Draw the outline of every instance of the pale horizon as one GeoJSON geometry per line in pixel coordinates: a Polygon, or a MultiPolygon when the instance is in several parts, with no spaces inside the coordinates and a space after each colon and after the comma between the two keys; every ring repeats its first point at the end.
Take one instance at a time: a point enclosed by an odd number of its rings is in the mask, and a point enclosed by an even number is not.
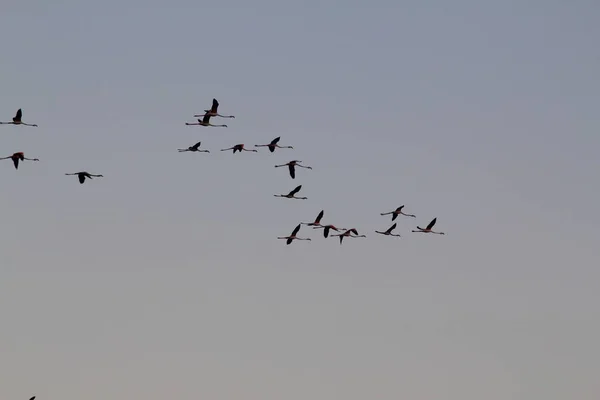
{"type": "Polygon", "coordinates": [[[598,106],[600,99],[599,5],[588,2],[516,2],[312,1],[296,3],[226,0],[217,3],[114,1],[93,4],[64,0],[49,3],[36,0],[3,4],[0,31],[5,40],[1,71],[0,121],[9,121],[21,107],[24,121],[40,127],[0,125],[1,158],[19,151],[40,162],[24,161],[16,171],[10,160],[0,160],[2,278],[0,282],[0,399],[12,400],[200,399],[223,400],[482,400],[596,400],[600,395],[600,312],[598,228],[600,217],[598,106]],[[324,209],[323,223],[357,230],[367,238],[323,239],[322,231],[303,226],[298,236],[312,238],[287,245],[276,237],[289,235],[298,223],[311,221],[324,209]],[[209,107],[214,97],[220,101],[219,111],[236,119],[210,119],[228,128],[184,126],[209,107]],[[250,150],[279,136],[284,150],[235,153],[219,151],[243,142],[250,150]],[[379,215],[402,205],[417,218],[397,217],[399,238],[375,234],[392,226],[391,216],[379,215]],[[435,218],[444,236],[409,232],[435,218]],[[294,180],[278,165],[296,159],[314,169],[298,169],[294,180]],[[306,200],[276,199],[300,184],[306,200]],[[80,171],[104,175],[81,185],[71,173],[80,171]],[[210,153],[177,153],[199,141],[210,153]]]}

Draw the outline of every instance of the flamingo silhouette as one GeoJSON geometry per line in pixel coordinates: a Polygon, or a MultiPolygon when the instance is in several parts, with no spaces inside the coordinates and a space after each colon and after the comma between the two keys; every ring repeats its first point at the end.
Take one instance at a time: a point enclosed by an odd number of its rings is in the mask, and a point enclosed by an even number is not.
{"type": "Polygon", "coordinates": [[[295,240],[306,240],[310,241],[312,239],[308,238],[300,238],[296,236],[299,231],[301,227],[301,224],[298,224],[291,234],[291,235],[283,237],[279,237],[276,239],[286,239],[286,244],[288,245],[292,243],[294,239],[295,240]]]}
{"type": "Polygon", "coordinates": [[[313,227],[313,229],[324,229],[324,236],[326,239],[329,235],[330,230],[334,230],[334,231],[338,232],[341,230],[345,230],[342,228],[338,228],[333,225],[329,224],[330,225],[321,225],[313,227]]]}
{"type": "Polygon", "coordinates": [[[291,146],[279,146],[278,143],[280,141],[280,137],[278,137],[274,139],[268,144],[259,145],[255,145],[255,147],[268,147],[271,153],[272,152],[273,153],[274,152],[276,148],[286,148],[293,149],[293,147],[291,146]]]}
{"type": "Polygon", "coordinates": [[[244,144],[238,144],[230,148],[225,149],[221,149],[221,151],[225,151],[232,150],[234,154],[239,151],[240,153],[243,151],[253,152],[257,152],[257,150],[251,149],[253,150],[249,150],[244,148],[244,144]]]}
{"type": "Polygon", "coordinates": [[[317,226],[321,226],[320,222],[324,215],[324,210],[321,210],[320,212],[314,221],[315,222],[304,223],[300,223],[304,225],[316,227],[317,226]]]}
{"type": "Polygon", "coordinates": [[[438,218],[434,218],[427,226],[426,228],[422,228],[418,226],[417,227],[418,230],[412,230],[412,232],[428,233],[432,233],[436,234],[445,235],[445,233],[441,232],[436,232],[431,230],[436,223],[437,219],[438,218]]]}
{"type": "Polygon", "coordinates": [[[404,205],[402,205],[395,210],[390,212],[385,213],[381,213],[382,216],[392,214],[392,221],[394,221],[397,217],[398,215],[402,215],[410,217],[415,217],[415,215],[407,214],[403,213],[402,210],[404,207],[404,205]]]}
{"type": "Polygon", "coordinates": [[[12,122],[0,122],[0,124],[5,124],[22,125],[27,126],[38,127],[38,125],[36,124],[29,124],[22,122],[22,109],[18,109],[16,113],[15,117],[12,118],[12,122]]]}
{"type": "Polygon", "coordinates": [[[289,172],[290,175],[292,179],[295,179],[295,167],[297,166],[302,168],[311,169],[312,171],[312,167],[308,166],[303,166],[299,164],[299,163],[303,162],[298,160],[294,160],[287,163],[280,165],[275,165],[276,168],[281,167],[288,166],[289,172]]]}
{"type": "Polygon", "coordinates": [[[186,149],[178,149],[179,152],[205,152],[209,153],[209,151],[207,150],[199,150],[199,148],[201,144],[201,142],[197,142],[197,143],[192,146],[191,146],[186,149]]]}
{"type": "Polygon", "coordinates": [[[374,231],[377,233],[384,235],[400,237],[402,236],[400,234],[396,234],[390,233],[396,228],[397,224],[395,222],[393,225],[384,232],[378,231],[374,231]]]}
{"type": "Polygon", "coordinates": [[[65,175],[77,175],[79,180],[80,184],[83,184],[84,183],[86,178],[92,179],[94,177],[103,177],[103,175],[94,175],[84,171],[83,172],[71,173],[65,173],[65,175]]]}
{"type": "Polygon", "coordinates": [[[302,187],[302,185],[300,185],[298,186],[287,194],[288,195],[273,195],[276,197],[281,197],[293,199],[307,199],[307,197],[295,197],[294,195],[300,191],[302,187]]]}
{"type": "Polygon", "coordinates": [[[186,122],[185,124],[189,126],[194,125],[206,126],[215,127],[227,127],[227,125],[216,125],[212,124],[209,122],[211,117],[212,116],[208,113],[204,115],[202,120],[198,118],[198,123],[190,123],[186,122]]]}
{"type": "Polygon", "coordinates": [[[215,99],[213,98],[212,106],[210,110],[205,110],[204,109],[205,113],[204,115],[198,114],[199,115],[194,115],[194,117],[200,117],[208,115],[211,117],[233,118],[235,118],[235,116],[231,115],[227,116],[218,114],[218,112],[219,102],[215,99]]]}
{"type": "Polygon", "coordinates": [[[359,237],[366,237],[366,235],[359,235],[356,229],[354,228],[353,228],[345,231],[344,233],[340,234],[334,234],[330,236],[334,237],[332,236],[338,236],[340,241],[340,245],[341,245],[344,237],[358,238],[359,237]],[[354,233],[354,235],[351,234],[354,233]]]}
{"type": "Polygon", "coordinates": [[[31,159],[25,157],[23,152],[17,152],[12,155],[7,157],[0,158],[0,160],[11,159],[12,159],[15,169],[18,169],[20,160],[21,161],[27,160],[34,161],[40,161],[37,158],[31,159]]]}

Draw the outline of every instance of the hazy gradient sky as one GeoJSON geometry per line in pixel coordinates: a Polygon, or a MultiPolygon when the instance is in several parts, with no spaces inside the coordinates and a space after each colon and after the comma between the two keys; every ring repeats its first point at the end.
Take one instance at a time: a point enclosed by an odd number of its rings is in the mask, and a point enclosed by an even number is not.
{"type": "Polygon", "coordinates": [[[107,400],[137,399],[350,400],[597,400],[600,396],[600,223],[599,136],[600,5],[593,1],[286,1],[4,1],[1,6],[0,120],[8,120],[22,107],[25,121],[41,127],[0,126],[1,157],[20,150],[40,163],[24,162],[17,172],[9,160],[1,161],[0,396],[1,400],[107,400]],[[324,208],[324,222],[357,229],[369,237],[339,243],[305,227],[299,233],[314,240],[287,245],[275,237],[289,234],[298,222],[311,220],[324,208]],[[215,97],[221,101],[220,111],[237,115],[225,129],[184,126],[215,97]],[[295,150],[234,154],[217,151],[238,143],[265,144],[278,135],[295,150]],[[392,225],[389,218],[378,215],[402,204],[419,218],[397,220],[402,239],[373,234],[392,225]],[[445,236],[413,234],[409,230],[436,217],[445,236]],[[314,170],[299,170],[295,181],[274,164],[300,159],[314,170]],[[82,170],[106,176],[83,184],[63,173],[82,170]],[[306,202],[274,198],[302,183],[306,202]],[[200,139],[211,154],[176,153],[200,139]]]}

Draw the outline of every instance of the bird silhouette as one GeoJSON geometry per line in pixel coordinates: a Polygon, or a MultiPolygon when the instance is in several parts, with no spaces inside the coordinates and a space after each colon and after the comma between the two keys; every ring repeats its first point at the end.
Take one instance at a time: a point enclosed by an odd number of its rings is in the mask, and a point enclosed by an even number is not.
{"type": "Polygon", "coordinates": [[[22,122],[22,109],[18,109],[16,113],[15,117],[13,117],[11,122],[0,122],[0,124],[6,124],[21,125],[34,127],[38,127],[38,125],[36,124],[30,124],[22,122]]]}
{"type": "Polygon", "coordinates": [[[40,161],[37,158],[31,159],[25,157],[23,152],[17,152],[12,155],[7,157],[0,158],[0,160],[11,159],[12,159],[15,169],[18,169],[20,160],[21,161],[27,160],[32,161],[40,161]]]}
{"type": "Polygon", "coordinates": [[[86,178],[92,179],[94,177],[103,177],[103,175],[94,175],[84,171],[83,172],[71,173],[65,173],[65,175],[77,175],[79,180],[80,184],[83,184],[84,183],[86,178]]]}
{"type": "Polygon", "coordinates": [[[259,145],[255,145],[255,147],[268,147],[270,152],[274,152],[276,148],[286,148],[293,149],[293,147],[291,146],[279,146],[278,143],[280,141],[280,137],[278,137],[274,139],[268,144],[259,145]]]}

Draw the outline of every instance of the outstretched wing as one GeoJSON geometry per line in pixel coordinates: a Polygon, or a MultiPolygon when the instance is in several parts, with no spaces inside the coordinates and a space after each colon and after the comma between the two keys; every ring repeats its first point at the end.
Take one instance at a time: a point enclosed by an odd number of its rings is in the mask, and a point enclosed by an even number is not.
{"type": "Polygon", "coordinates": [[[394,211],[399,212],[404,208],[404,205],[403,205],[399,207],[394,211]]]}
{"type": "Polygon", "coordinates": [[[426,230],[430,230],[435,225],[437,218],[435,218],[427,225],[426,230]]]}
{"type": "Polygon", "coordinates": [[[12,159],[15,169],[18,169],[19,164],[19,160],[20,161],[18,157],[14,157],[13,155],[12,159]]]}
{"type": "Polygon", "coordinates": [[[275,146],[278,142],[280,139],[280,137],[276,137],[278,138],[273,139],[268,146],[269,149],[272,154],[275,150],[275,146]]]}
{"type": "Polygon", "coordinates": [[[291,235],[289,236],[295,236],[299,231],[301,227],[301,224],[299,224],[293,231],[291,235]]]}
{"type": "Polygon", "coordinates": [[[330,228],[330,226],[326,226],[324,230],[324,237],[327,238],[329,234],[330,228]]]}
{"type": "Polygon", "coordinates": [[[350,229],[349,232],[351,232],[355,234],[357,237],[358,235],[358,233],[356,229],[354,228],[350,229]]]}
{"type": "Polygon", "coordinates": [[[289,196],[293,196],[301,190],[302,186],[303,185],[300,185],[298,186],[292,190],[289,194],[289,196]]]}
{"type": "Polygon", "coordinates": [[[217,100],[213,98],[212,106],[211,108],[211,112],[216,113],[218,108],[219,104],[217,100]]]}
{"type": "Polygon", "coordinates": [[[315,223],[320,223],[320,220],[323,218],[324,214],[324,210],[322,210],[318,215],[315,221],[315,223]]]}
{"type": "Polygon", "coordinates": [[[395,213],[393,213],[392,216],[392,221],[394,221],[396,219],[399,214],[395,213]]]}
{"type": "Polygon", "coordinates": [[[294,164],[289,164],[288,167],[290,175],[292,179],[295,179],[295,168],[294,164]]]}
{"type": "Polygon", "coordinates": [[[18,111],[17,111],[14,119],[17,120],[21,120],[22,116],[22,109],[18,109],[18,111]]]}
{"type": "Polygon", "coordinates": [[[200,147],[201,143],[202,142],[198,142],[192,146],[192,149],[196,150],[200,147]]]}
{"type": "Polygon", "coordinates": [[[386,232],[386,234],[390,234],[396,227],[397,225],[395,222],[386,232]]]}
{"type": "Polygon", "coordinates": [[[202,123],[206,123],[205,124],[209,123],[209,121],[211,117],[209,113],[205,113],[205,114],[202,120],[202,123]]]}

